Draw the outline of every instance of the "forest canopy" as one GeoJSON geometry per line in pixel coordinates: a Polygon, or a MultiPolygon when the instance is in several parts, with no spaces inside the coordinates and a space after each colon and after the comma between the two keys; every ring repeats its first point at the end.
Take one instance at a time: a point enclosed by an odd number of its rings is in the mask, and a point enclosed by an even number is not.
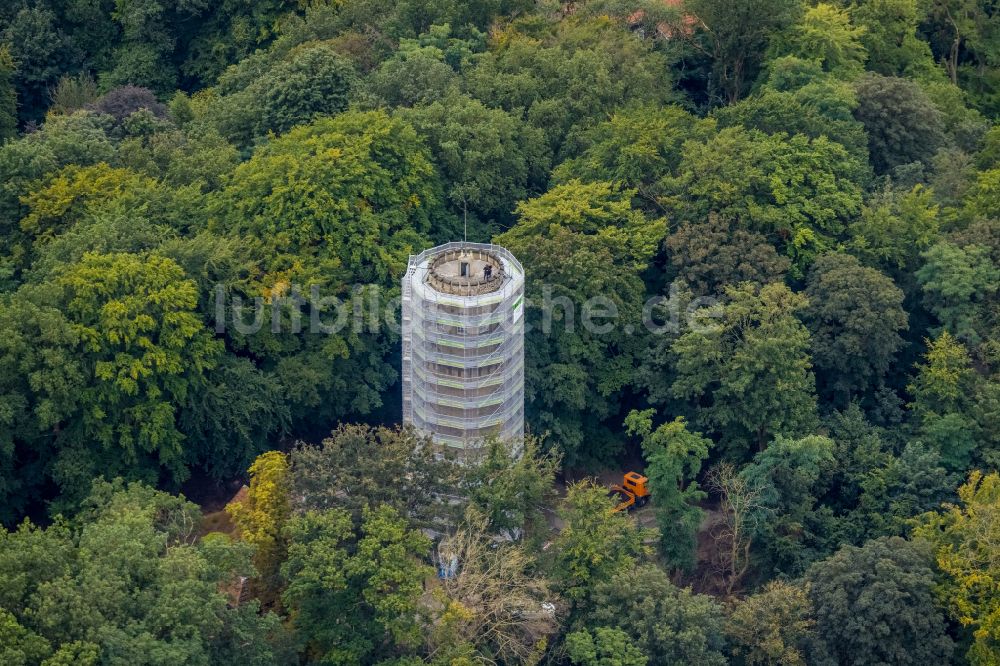
{"type": "Polygon", "coordinates": [[[0,664],[99,664],[577,665],[582,666],[1000,664],[1000,9],[986,0],[263,0],[9,0],[0,5],[0,664]],[[409,256],[447,240],[503,244],[526,271],[525,439],[485,442],[475,457],[457,462],[401,421],[400,285],[409,256]],[[606,485],[632,469],[648,477],[650,506],[617,512],[606,485]]]}

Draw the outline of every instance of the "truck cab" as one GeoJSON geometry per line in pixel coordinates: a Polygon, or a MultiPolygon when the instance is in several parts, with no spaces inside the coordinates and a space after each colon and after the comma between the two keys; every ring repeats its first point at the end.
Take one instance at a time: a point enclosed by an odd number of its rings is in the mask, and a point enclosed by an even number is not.
{"type": "Polygon", "coordinates": [[[617,501],[613,512],[630,511],[637,507],[642,507],[648,502],[650,494],[647,486],[648,478],[635,472],[629,472],[624,475],[622,485],[612,485],[608,495],[617,501]]]}

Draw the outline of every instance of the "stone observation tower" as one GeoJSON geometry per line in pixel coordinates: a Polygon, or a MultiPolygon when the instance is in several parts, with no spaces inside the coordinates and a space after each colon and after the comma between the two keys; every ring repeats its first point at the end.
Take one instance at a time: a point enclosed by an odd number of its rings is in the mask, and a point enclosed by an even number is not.
{"type": "Polygon", "coordinates": [[[435,247],[411,258],[402,285],[402,360],[403,420],[438,443],[462,453],[475,450],[485,437],[494,435],[504,439],[522,439],[524,427],[524,342],[523,315],[524,274],[522,266],[507,249],[494,245],[456,242],[435,247]]]}

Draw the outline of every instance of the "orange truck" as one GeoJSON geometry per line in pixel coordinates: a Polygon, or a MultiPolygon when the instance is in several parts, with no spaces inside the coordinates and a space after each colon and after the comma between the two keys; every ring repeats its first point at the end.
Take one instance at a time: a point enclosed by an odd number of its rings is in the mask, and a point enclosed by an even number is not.
{"type": "Polygon", "coordinates": [[[618,503],[613,510],[614,512],[629,511],[643,506],[649,501],[650,493],[647,486],[648,478],[635,472],[629,472],[624,475],[622,485],[615,484],[610,487],[609,497],[617,499],[618,503]]]}

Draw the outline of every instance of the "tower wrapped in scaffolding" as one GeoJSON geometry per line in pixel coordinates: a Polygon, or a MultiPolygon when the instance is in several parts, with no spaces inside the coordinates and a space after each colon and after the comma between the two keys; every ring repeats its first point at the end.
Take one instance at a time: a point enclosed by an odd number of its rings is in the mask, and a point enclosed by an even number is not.
{"type": "Polygon", "coordinates": [[[438,443],[464,454],[472,452],[489,436],[518,441],[524,434],[524,274],[522,266],[508,250],[495,245],[456,242],[442,245],[410,257],[402,288],[402,360],[403,420],[438,443]]]}

